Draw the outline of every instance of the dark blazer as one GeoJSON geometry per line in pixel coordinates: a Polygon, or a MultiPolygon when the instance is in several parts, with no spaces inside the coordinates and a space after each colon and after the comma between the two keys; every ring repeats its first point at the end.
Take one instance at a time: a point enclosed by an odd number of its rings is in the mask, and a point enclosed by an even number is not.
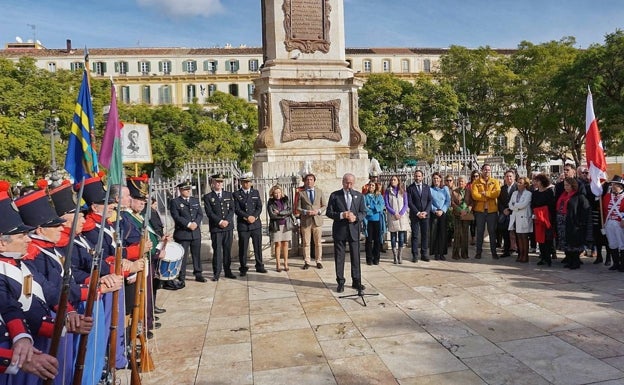
{"type": "Polygon", "coordinates": [[[197,239],[201,239],[201,233],[200,229],[203,216],[199,200],[198,198],[191,196],[188,202],[180,196],[170,200],[169,207],[170,212],[175,224],[175,229],[173,235],[174,240],[179,240],[183,241],[197,239]],[[195,230],[191,230],[187,227],[190,222],[195,222],[198,226],[195,230]]]}
{"type": "Polygon", "coordinates": [[[235,213],[237,217],[237,231],[250,231],[258,229],[262,227],[260,216],[263,206],[261,198],[258,190],[251,188],[248,195],[241,189],[240,189],[233,193],[235,213]],[[250,216],[254,216],[256,219],[253,224],[249,224],[246,218],[250,216]]]}
{"type": "Polygon", "coordinates": [[[362,222],[366,216],[366,208],[363,195],[358,191],[352,189],[350,190],[352,197],[351,211],[356,215],[357,220],[352,223],[345,219],[341,219],[341,212],[348,211],[343,188],[333,192],[330,196],[327,207],[327,216],[333,220],[332,231],[333,239],[341,241],[355,241],[359,240],[361,226],[362,222]]]}
{"type": "Polygon", "coordinates": [[[427,212],[427,219],[430,215],[432,207],[432,200],[430,186],[422,182],[421,193],[419,194],[415,183],[413,183],[407,188],[408,200],[408,204],[410,212],[410,219],[418,219],[416,216],[418,212],[427,212]]]}
{"type": "Polygon", "coordinates": [[[204,207],[209,223],[210,233],[224,232],[233,230],[234,218],[234,206],[233,193],[226,191],[222,191],[220,200],[216,192],[213,191],[203,196],[204,207]],[[229,223],[227,227],[222,228],[218,225],[221,220],[225,220],[229,223]]]}
{"type": "Polygon", "coordinates": [[[506,184],[501,184],[501,190],[499,196],[497,200],[498,208],[498,213],[503,213],[504,209],[509,209],[509,203],[512,193],[517,190],[517,184],[518,183],[514,182],[509,189],[509,192],[506,184]]]}
{"type": "Polygon", "coordinates": [[[566,242],[568,246],[578,248],[583,246],[593,241],[593,235],[591,219],[591,206],[584,194],[578,192],[572,196],[568,202],[565,220],[565,226],[566,242]]]}
{"type": "Polygon", "coordinates": [[[269,229],[271,232],[275,232],[279,230],[279,222],[282,220],[291,221],[290,226],[292,226],[292,222],[290,219],[292,212],[292,206],[287,196],[283,196],[281,199],[282,205],[283,203],[283,208],[280,210],[277,205],[277,200],[270,198],[267,203],[267,209],[270,221],[269,222],[269,229]],[[273,211],[274,210],[279,211],[276,215],[273,211]]]}

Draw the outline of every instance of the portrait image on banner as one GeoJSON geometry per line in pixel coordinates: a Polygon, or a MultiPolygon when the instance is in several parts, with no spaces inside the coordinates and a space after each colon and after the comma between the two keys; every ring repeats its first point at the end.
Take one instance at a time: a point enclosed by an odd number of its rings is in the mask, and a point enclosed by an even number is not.
{"type": "Polygon", "coordinates": [[[153,163],[149,126],[144,124],[130,123],[125,123],[121,131],[121,142],[123,163],[153,163]]]}

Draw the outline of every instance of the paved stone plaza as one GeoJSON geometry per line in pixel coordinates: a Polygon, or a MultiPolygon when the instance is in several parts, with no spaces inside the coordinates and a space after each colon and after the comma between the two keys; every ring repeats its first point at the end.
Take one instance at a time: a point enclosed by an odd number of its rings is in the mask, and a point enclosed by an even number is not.
{"type": "MultiPolygon", "coordinates": [[[[610,271],[586,257],[582,269],[573,271],[563,268],[557,259],[551,268],[537,267],[535,255],[529,264],[517,264],[514,257],[495,261],[486,256],[481,260],[440,261],[392,264],[389,252],[378,266],[361,265],[367,293],[380,293],[365,298],[368,306],[363,306],[360,298],[337,298],[333,260],[324,261],[325,269],[301,270],[301,258],[291,259],[290,272],[275,272],[273,259],[267,262],[268,274],[249,273],[245,278],[204,283],[188,282],[184,290],[159,292],[158,304],[167,309],[151,343],[156,370],[143,376],[144,385],[182,384],[213,385],[336,384],[340,385],[393,384],[624,384],[624,274],[610,271]]],[[[347,286],[344,295],[356,292],[347,286]]]]}

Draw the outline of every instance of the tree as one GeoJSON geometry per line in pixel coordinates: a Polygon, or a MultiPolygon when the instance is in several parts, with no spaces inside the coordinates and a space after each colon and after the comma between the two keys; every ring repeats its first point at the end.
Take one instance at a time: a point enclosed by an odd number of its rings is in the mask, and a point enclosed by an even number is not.
{"type": "MultiPolygon", "coordinates": [[[[451,46],[447,54],[443,55],[440,60],[440,78],[449,84],[457,95],[459,103],[459,111],[470,118],[471,124],[470,130],[466,130],[466,146],[469,152],[476,155],[488,150],[490,144],[488,139],[505,130],[502,124],[505,119],[510,101],[509,95],[511,82],[515,77],[508,65],[508,58],[487,47],[483,47],[473,50],[458,46],[451,46]]],[[[458,141],[458,136],[453,126],[447,123],[442,141],[448,145],[456,145],[458,141]]]]}
{"type": "Polygon", "coordinates": [[[416,142],[416,133],[426,133],[443,128],[450,120],[457,108],[457,100],[451,88],[446,84],[441,84],[424,75],[415,79],[413,84],[399,78],[392,74],[371,75],[359,93],[359,125],[368,137],[366,147],[372,157],[379,159],[382,165],[395,167],[404,163],[407,157],[415,154],[408,154],[410,143],[416,142]]]}
{"type": "MultiPolygon", "coordinates": [[[[519,44],[517,51],[511,56],[510,67],[515,75],[510,89],[511,103],[506,121],[509,127],[513,127],[517,130],[527,157],[527,175],[530,175],[531,166],[538,156],[548,152],[548,144],[552,144],[562,127],[562,114],[559,94],[553,86],[553,81],[562,69],[570,65],[574,60],[578,51],[574,47],[575,39],[570,36],[559,41],[553,41],[536,45],[525,41],[519,44]]],[[[549,146],[559,150],[561,145],[549,146]]],[[[514,148],[516,154],[518,149],[514,148]]]]}

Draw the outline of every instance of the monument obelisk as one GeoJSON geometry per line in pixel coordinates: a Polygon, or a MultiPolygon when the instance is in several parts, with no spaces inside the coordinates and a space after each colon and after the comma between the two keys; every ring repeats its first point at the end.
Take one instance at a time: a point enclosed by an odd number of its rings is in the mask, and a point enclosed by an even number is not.
{"type": "Polygon", "coordinates": [[[367,138],[358,125],[358,90],[363,83],[355,75],[345,59],[345,45],[343,0],[262,0],[263,65],[260,72],[260,77],[254,80],[259,113],[259,133],[254,146],[256,151],[253,163],[253,172],[256,177],[270,177],[290,175],[299,171],[305,161],[311,161],[313,171],[322,185],[328,185],[331,189],[338,188],[343,174],[349,172],[355,174],[358,182],[367,180],[369,163],[367,151],[362,148],[367,138]]]}

